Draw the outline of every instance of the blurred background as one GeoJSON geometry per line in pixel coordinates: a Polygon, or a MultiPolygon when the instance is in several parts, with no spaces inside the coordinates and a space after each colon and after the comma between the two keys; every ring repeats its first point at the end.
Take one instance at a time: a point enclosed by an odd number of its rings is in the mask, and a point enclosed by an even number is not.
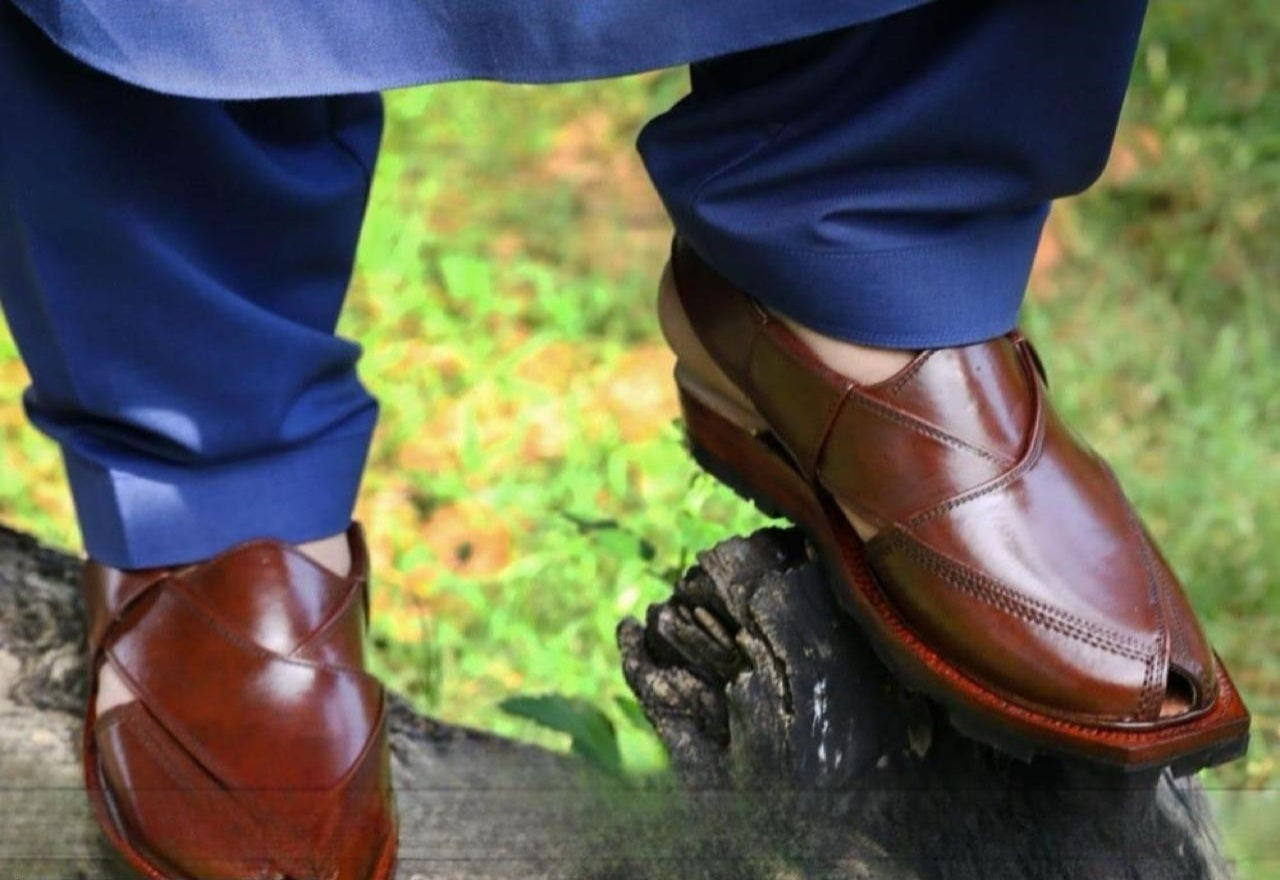
{"type": "MultiPolygon", "coordinates": [[[[623,683],[612,634],[619,619],[663,598],[699,549],[768,521],[697,471],[681,448],[669,355],[658,333],[652,305],[671,230],[632,146],[639,127],[685,93],[684,70],[548,88],[458,83],[388,93],[388,129],[342,332],[365,345],[362,376],[384,406],[357,515],[369,525],[374,571],[376,671],[426,713],[562,749],[575,746],[629,773],[660,771],[664,758],[623,683]]],[[[1256,717],[1249,757],[1205,775],[1243,879],[1280,878],[1280,372],[1274,361],[1280,332],[1280,7],[1271,0],[1161,0],[1150,12],[1116,146],[1103,179],[1087,195],[1056,204],[1038,258],[1022,323],[1045,357],[1057,406],[1112,463],[1178,572],[1256,717]]],[[[17,399],[28,380],[6,331],[0,349],[0,520],[69,549],[79,544],[55,448],[25,425],[17,399]]]]}

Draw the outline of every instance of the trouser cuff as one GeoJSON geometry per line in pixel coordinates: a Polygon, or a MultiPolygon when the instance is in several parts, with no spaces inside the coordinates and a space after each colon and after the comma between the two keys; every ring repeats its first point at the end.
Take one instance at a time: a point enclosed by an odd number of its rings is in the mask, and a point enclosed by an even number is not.
{"type": "Polygon", "coordinates": [[[1019,213],[984,218],[967,225],[965,233],[894,250],[851,252],[801,251],[734,239],[711,229],[678,229],[680,235],[720,274],[770,308],[811,329],[839,339],[873,346],[915,349],[956,346],[983,341],[1011,330],[1015,325],[1047,210],[1047,204],[1019,213]]]}
{"type": "Polygon", "coordinates": [[[63,454],[86,552],[93,559],[116,568],[144,568],[203,560],[241,542],[256,538],[273,538],[295,544],[339,533],[350,523],[374,424],[370,418],[367,430],[314,442],[280,453],[222,464],[193,467],[147,461],[135,469],[108,466],[63,447],[63,454]]]}

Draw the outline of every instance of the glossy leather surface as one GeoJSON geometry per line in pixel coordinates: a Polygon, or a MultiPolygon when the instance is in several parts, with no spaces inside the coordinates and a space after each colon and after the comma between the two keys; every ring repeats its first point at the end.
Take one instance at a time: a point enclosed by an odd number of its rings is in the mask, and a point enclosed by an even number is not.
{"type": "Polygon", "coordinates": [[[353,524],[348,534],[353,559],[350,577],[339,577],[288,546],[271,540],[242,544],[206,562],[178,569],[123,572],[90,562],[82,578],[94,671],[107,656],[139,699],[86,719],[85,752],[91,792],[109,836],[135,865],[153,876],[219,880],[381,880],[388,875],[397,826],[389,772],[385,693],[379,681],[364,671],[363,643],[367,624],[367,558],[360,526],[353,524]]]}
{"type": "Polygon", "coordinates": [[[860,386],[823,365],[787,327],[710,269],[692,250],[677,242],[671,265],[680,302],[698,340],[724,375],[741,391],[815,491],[838,500],[879,529],[865,547],[866,558],[889,602],[916,633],[974,680],[1013,703],[1072,722],[1140,729],[1179,723],[1202,714],[1214,704],[1219,683],[1213,654],[1178,582],[1135,514],[1109,467],[1053,411],[1038,355],[1017,331],[980,344],[923,352],[895,376],[874,385],[860,386]]]}

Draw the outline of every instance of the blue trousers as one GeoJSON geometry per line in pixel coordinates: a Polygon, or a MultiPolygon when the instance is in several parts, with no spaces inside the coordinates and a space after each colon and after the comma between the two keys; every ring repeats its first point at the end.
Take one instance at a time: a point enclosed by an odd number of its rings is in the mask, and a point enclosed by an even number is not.
{"type": "MultiPolygon", "coordinates": [[[[29,416],[62,450],[87,553],[111,566],[140,567],[196,560],[256,535],[300,542],[341,531],[349,520],[378,410],[354,372],[360,348],[333,333],[348,281],[380,137],[382,107],[377,93],[252,101],[205,100],[153,93],[85,67],[52,44],[14,8],[0,2],[0,301],[33,380],[23,399],[29,416]]],[[[1012,328],[1049,202],[1091,184],[1109,152],[1143,14],[1145,0],[1108,0],[1082,16],[1078,0],[945,0],[837,31],[695,63],[689,95],[644,128],[638,148],[677,229],[713,266],[774,309],[834,336],[889,347],[932,347],[980,341],[1012,328]]]]}

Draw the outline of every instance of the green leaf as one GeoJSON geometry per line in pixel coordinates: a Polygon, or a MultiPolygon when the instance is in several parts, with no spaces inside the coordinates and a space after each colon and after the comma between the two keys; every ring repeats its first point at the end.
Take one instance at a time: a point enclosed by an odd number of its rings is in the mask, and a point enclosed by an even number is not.
{"type": "Polygon", "coordinates": [[[554,694],[535,696],[518,696],[506,698],[499,703],[499,708],[508,714],[528,720],[571,737],[571,751],[605,772],[617,775],[622,773],[622,763],[614,725],[604,712],[584,699],[554,694]]]}
{"type": "Polygon", "coordinates": [[[652,733],[653,727],[645,715],[638,701],[631,697],[623,695],[615,695],[614,702],[620,711],[623,719],[641,731],[652,733]]]}

